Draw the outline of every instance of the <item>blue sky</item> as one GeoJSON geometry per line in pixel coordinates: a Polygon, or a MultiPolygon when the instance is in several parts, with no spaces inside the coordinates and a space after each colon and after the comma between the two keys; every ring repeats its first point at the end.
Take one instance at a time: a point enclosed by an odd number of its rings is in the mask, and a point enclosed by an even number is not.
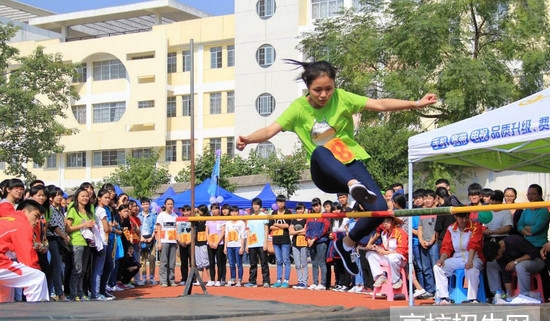
{"type": "MultiPolygon", "coordinates": [[[[144,0],[15,0],[17,1],[50,11],[57,13],[64,13],[85,10],[101,8],[112,6],[122,5],[140,2],[144,2],[144,0]]],[[[219,15],[232,14],[234,11],[234,0],[177,0],[177,1],[196,8],[212,15],[219,15]]]]}

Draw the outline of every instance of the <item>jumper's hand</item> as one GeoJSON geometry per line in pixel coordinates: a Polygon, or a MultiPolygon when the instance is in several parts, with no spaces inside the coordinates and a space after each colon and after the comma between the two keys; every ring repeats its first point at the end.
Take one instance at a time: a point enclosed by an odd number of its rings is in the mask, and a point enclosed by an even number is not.
{"type": "Polygon", "coordinates": [[[417,108],[423,108],[429,105],[435,104],[437,101],[437,96],[434,94],[426,94],[425,96],[417,101],[417,108]]]}
{"type": "Polygon", "coordinates": [[[237,150],[242,151],[250,142],[249,136],[239,136],[237,140],[236,146],[237,150]]]}

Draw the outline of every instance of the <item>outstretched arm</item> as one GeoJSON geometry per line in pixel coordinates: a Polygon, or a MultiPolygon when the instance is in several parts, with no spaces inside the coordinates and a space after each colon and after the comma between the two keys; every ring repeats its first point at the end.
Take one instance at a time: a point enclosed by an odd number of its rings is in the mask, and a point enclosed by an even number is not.
{"type": "Polygon", "coordinates": [[[417,101],[412,101],[396,99],[375,99],[369,98],[365,105],[365,110],[369,110],[381,112],[392,111],[396,111],[412,109],[420,109],[433,104],[437,102],[437,96],[434,94],[426,94],[425,96],[417,101]]]}
{"type": "Polygon", "coordinates": [[[282,130],[281,126],[277,122],[273,122],[272,124],[266,127],[260,129],[247,136],[239,136],[237,140],[236,147],[241,152],[248,144],[265,142],[274,136],[282,130]]]}

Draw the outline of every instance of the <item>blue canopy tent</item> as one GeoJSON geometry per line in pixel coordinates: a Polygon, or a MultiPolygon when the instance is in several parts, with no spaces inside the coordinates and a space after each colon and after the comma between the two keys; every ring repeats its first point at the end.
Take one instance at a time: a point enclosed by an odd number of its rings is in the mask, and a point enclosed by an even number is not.
{"type": "MultiPolygon", "coordinates": [[[[256,197],[261,199],[262,201],[263,207],[266,208],[271,209],[272,204],[276,203],[276,195],[273,191],[269,183],[266,183],[266,184],[262,190],[256,197]]],[[[294,210],[296,206],[296,204],[300,202],[301,201],[297,201],[287,200],[286,203],[288,209],[294,210]]],[[[306,208],[311,208],[311,201],[306,202],[302,200],[301,204],[302,202],[306,208]]]]}
{"type": "MultiPolygon", "coordinates": [[[[117,185],[114,185],[114,187],[116,195],[120,196],[122,193],[126,193],[117,185]]],[[[129,196],[129,200],[133,200],[134,201],[141,207],[141,203],[140,200],[134,198],[129,196]]]]}
{"type": "Polygon", "coordinates": [[[154,201],[157,205],[162,206],[167,198],[174,198],[177,194],[171,186],[169,186],[167,190],[164,193],[154,200],[154,201]]]}
{"type": "MultiPolygon", "coordinates": [[[[251,200],[241,197],[226,190],[221,187],[217,187],[217,196],[221,196],[225,200],[220,204],[226,204],[238,206],[240,208],[251,208],[251,200]]],[[[195,187],[195,206],[203,204],[207,205],[211,204],[210,201],[210,195],[208,191],[208,188],[210,184],[210,177],[195,187]]],[[[175,204],[176,209],[185,205],[191,205],[191,190],[188,190],[173,197],[175,204]]],[[[158,201],[157,204],[162,205],[158,201]]]]}

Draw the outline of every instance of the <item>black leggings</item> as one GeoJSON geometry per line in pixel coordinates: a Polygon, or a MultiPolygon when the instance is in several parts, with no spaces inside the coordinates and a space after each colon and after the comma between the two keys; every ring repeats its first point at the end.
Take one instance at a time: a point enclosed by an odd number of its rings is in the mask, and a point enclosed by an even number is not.
{"type": "MultiPolygon", "coordinates": [[[[313,151],[311,158],[311,176],[314,183],[318,188],[327,193],[349,193],[349,189],[347,184],[351,179],[356,179],[377,195],[377,201],[373,204],[361,204],[365,211],[383,211],[387,210],[387,204],[381,193],[380,189],[368,171],[363,162],[359,161],[353,161],[348,164],[344,164],[337,160],[327,148],[320,146],[313,151]]],[[[376,217],[378,218],[362,218],[358,220],[355,226],[349,233],[349,237],[355,242],[357,242],[370,233],[383,222],[384,218],[376,217]]]]}

